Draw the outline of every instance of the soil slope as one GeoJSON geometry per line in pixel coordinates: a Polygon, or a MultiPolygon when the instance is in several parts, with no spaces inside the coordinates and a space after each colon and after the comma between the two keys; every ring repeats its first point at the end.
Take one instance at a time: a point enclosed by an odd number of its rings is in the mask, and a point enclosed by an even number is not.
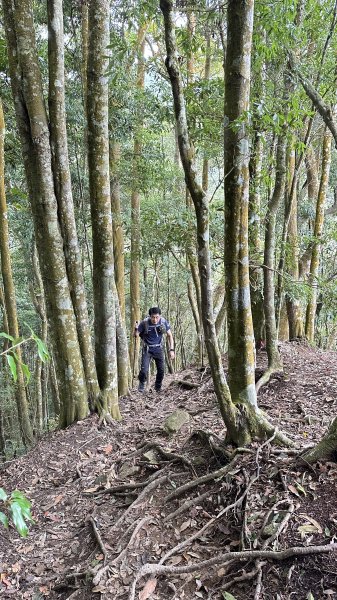
{"type": "MultiPolygon", "coordinates": [[[[238,600],[337,599],[337,552],[323,553],[313,547],[327,546],[337,541],[337,464],[330,462],[308,467],[297,458],[296,451],[319,440],[337,411],[337,353],[325,353],[294,342],[281,345],[285,373],[276,375],[259,393],[259,403],[272,422],[278,425],[295,442],[296,450],[286,451],[267,441],[239,452],[223,446],[224,431],[208,370],[190,369],[165,379],[165,389],[159,395],[149,391],[142,396],[136,392],[120,401],[124,421],[102,428],[95,415],[65,430],[48,434],[26,455],[0,466],[0,486],[9,491],[20,488],[33,503],[34,522],[26,539],[22,539],[13,528],[0,531],[0,595],[2,599],[62,599],[187,600],[196,598],[238,600]],[[312,555],[297,554],[279,561],[280,555],[257,557],[251,553],[238,560],[237,551],[281,551],[291,547],[311,548],[312,555]],[[178,409],[189,412],[189,419],[176,434],[167,434],[163,428],[165,418],[178,409]]],[[[265,352],[258,354],[258,366],[261,371],[266,363],[265,352]]]]}

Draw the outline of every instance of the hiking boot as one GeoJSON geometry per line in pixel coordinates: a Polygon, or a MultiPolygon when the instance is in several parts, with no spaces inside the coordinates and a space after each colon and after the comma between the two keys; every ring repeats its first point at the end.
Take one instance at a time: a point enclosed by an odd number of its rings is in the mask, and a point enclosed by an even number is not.
{"type": "Polygon", "coordinates": [[[145,390],[145,383],[141,382],[139,382],[138,388],[138,392],[143,393],[145,390]]]}
{"type": "Polygon", "coordinates": [[[159,388],[155,387],[155,391],[156,393],[160,393],[161,392],[161,388],[159,388]]]}

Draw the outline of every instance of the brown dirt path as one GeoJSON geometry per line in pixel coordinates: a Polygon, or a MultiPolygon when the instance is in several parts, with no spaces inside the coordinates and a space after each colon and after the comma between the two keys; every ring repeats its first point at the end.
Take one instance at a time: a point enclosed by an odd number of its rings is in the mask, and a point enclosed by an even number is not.
{"type": "MultiPolygon", "coordinates": [[[[95,415],[63,431],[57,431],[43,437],[32,451],[0,468],[0,486],[10,491],[18,487],[32,501],[35,522],[25,540],[12,528],[0,532],[0,597],[4,599],[130,599],[136,574],[146,565],[163,562],[172,572],[143,577],[137,584],[134,596],[137,600],[223,599],[250,600],[320,600],[337,598],[337,553],[288,559],[282,562],[248,559],[243,562],[223,563],[180,574],[179,570],[228,552],[259,549],[282,550],[291,546],[325,545],[337,541],[337,465],[333,463],[320,464],[311,469],[298,465],[290,454],[265,443],[262,448],[256,443],[221,475],[186,491],[176,498],[170,496],[179,486],[224,467],[227,461],[218,448],[224,433],[209,373],[192,368],[165,379],[166,388],[160,395],[135,393],[121,401],[123,421],[100,429],[95,415]],[[165,417],[178,408],[188,411],[191,419],[176,435],[169,437],[161,430],[165,417]],[[174,383],[178,378],[193,381],[199,386],[187,391],[174,383]],[[200,431],[213,434],[209,441],[200,431]],[[163,557],[179,545],[171,556],[163,557]],[[172,514],[181,507],[181,514],[172,514]]],[[[318,440],[337,411],[337,353],[324,353],[296,342],[281,345],[285,370],[260,391],[259,403],[270,419],[281,427],[300,448],[318,440]]],[[[258,356],[258,366],[262,368],[266,358],[262,351],[258,356]]]]}

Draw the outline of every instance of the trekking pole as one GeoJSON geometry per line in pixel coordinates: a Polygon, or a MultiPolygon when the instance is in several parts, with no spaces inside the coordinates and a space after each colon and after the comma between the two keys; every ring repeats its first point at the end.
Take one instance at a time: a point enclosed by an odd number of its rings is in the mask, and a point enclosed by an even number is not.
{"type": "Polygon", "coordinates": [[[135,334],[135,332],[138,328],[138,321],[135,321],[134,332],[134,337],[133,352],[132,379],[132,387],[133,387],[135,376],[135,368],[136,350],[136,342],[137,338],[135,334]]]}

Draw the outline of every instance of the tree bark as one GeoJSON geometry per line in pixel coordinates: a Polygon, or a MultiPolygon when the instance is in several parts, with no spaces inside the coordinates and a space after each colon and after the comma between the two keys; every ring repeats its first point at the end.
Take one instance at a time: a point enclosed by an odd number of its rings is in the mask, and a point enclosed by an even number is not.
{"type": "Polygon", "coordinates": [[[60,424],[65,427],[78,419],[83,419],[88,412],[87,395],[82,360],[78,341],[75,317],[71,300],[63,250],[63,240],[59,229],[57,201],[55,197],[53,176],[51,166],[51,154],[49,142],[49,128],[43,98],[41,76],[36,48],[31,0],[18,0],[13,8],[12,0],[2,0],[9,59],[11,82],[17,122],[20,135],[27,183],[34,221],[35,234],[46,297],[47,310],[59,383],[61,405],[60,424]]]}
{"type": "MultiPolygon", "coordinates": [[[[134,138],[133,168],[133,184],[131,196],[131,225],[130,274],[130,307],[131,311],[130,318],[131,331],[130,340],[130,359],[132,371],[134,373],[139,359],[139,336],[135,337],[133,334],[135,322],[140,322],[140,256],[141,242],[140,219],[140,163],[142,148],[141,136],[142,122],[137,125],[134,138]]],[[[139,26],[137,42],[138,58],[136,87],[140,91],[144,89],[145,66],[144,60],[146,26],[139,26]]]]}
{"type": "MultiPolygon", "coordinates": [[[[209,239],[209,220],[208,201],[204,191],[198,182],[194,162],[194,154],[190,141],[188,130],[184,96],[178,59],[173,16],[173,0],[160,0],[160,6],[164,17],[166,50],[167,50],[166,67],[170,78],[173,96],[175,116],[177,125],[179,148],[186,181],[195,209],[197,225],[198,262],[200,277],[202,304],[202,315],[206,347],[215,391],[223,419],[227,428],[227,438],[237,444],[244,444],[251,440],[252,435],[263,435],[275,432],[274,428],[267,422],[256,406],[255,384],[249,388],[250,395],[248,403],[243,406],[234,406],[223,368],[214,324],[209,239]]],[[[254,379],[254,342],[251,317],[248,321],[251,331],[251,340],[247,340],[247,344],[252,355],[253,368],[250,363],[247,367],[250,379],[254,379]]],[[[247,17],[251,41],[251,34],[253,17],[252,13],[253,1],[239,3],[242,7],[248,6],[247,17]]],[[[237,1],[231,0],[229,4],[229,10],[233,18],[236,11],[237,1]]],[[[279,432],[275,435],[281,443],[291,443],[279,432]]],[[[229,23],[234,30],[238,25],[229,19],[229,23]]],[[[248,290],[249,298],[249,278],[246,274],[248,290]]],[[[239,405],[244,400],[236,396],[239,405]]],[[[248,259],[246,270],[248,274],[248,259]]]]}
{"type": "MultiPolygon", "coordinates": [[[[297,196],[297,189],[295,189],[290,213],[288,231],[287,258],[288,268],[288,272],[294,282],[299,282],[299,256],[298,239],[297,210],[298,201],[297,196]]],[[[297,296],[297,289],[291,294],[287,293],[285,298],[289,325],[289,336],[290,340],[303,337],[304,330],[299,300],[297,296]]],[[[295,151],[293,147],[294,139],[289,145],[289,150],[287,159],[288,169],[287,167],[288,176],[287,195],[289,195],[291,188],[291,182],[295,172],[295,151]]]]}
{"type": "MultiPolygon", "coordinates": [[[[0,242],[1,270],[4,287],[4,301],[8,323],[8,333],[16,339],[19,337],[19,331],[15,290],[12,271],[9,247],[9,233],[7,208],[4,179],[5,177],[5,162],[4,149],[5,127],[4,117],[1,99],[0,100],[0,242]]],[[[29,409],[23,373],[21,366],[21,352],[19,346],[16,350],[17,360],[16,359],[17,381],[15,387],[15,395],[18,413],[21,434],[23,442],[27,446],[31,445],[33,441],[33,434],[29,414],[29,409]]]]}
{"type": "Polygon", "coordinates": [[[113,237],[115,279],[121,314],[124,323],[125,321],[125,289],[124,280],[125,276],[124,259],[124,242],[121,207],[120,196],[119,173],[120,149],[120,145],[117,141],[110,142],[110,168],[111,190],[111,203],[112,215],[113,237]]]}
{"type": "Polygon", "coordinates": [[[88,127],[88,156],[93,246],[93,287],[94,291],[95,341],[96,368],[102,397],[99,408],[105,416],[120,419],[120,413],[118,403],[118,383],[116,345],[116,318],[114,282],[113,241],[110,188],[108,120],[108,84],[107,73],[109,62],[107,56],[109,40],[109,0],[92,0],[89,5],[89,35],[87,80],[88,86],[87,105],[88,127]]]}
{"type": "Polygon", "coordinates": [[[63,0],[48,0],[48,46],[49,68],[49,105],[50,135],[53,165],[54,185],[59,211],[59,216],[61,231],[64,243],[64,250],[71,297],[76,319],[76,323],[88,393],[89,407],[93,409],[99,397],[99,388],[96,371],[94,354],[91,336],[82,268],[82,259],[78,241],[74,210],[68,154],[66,123],[64,79],[64,45],[63,22],[63,0]]]}
{"type": "Polygon", "coordinates": [[[319,270],[321,239],[323,231],[324,221],[324,214],[327,190],[329,178],[331,159],[331,135],[330,131],[325,131],[323,142],[322,167],[320,183],[316,206],[316,211],[314,233],[314,240],[312,250],[310,266],[310,272],[308,282],[310,286],[309,290],[310,298],[307,307],[306,314],[305,333],[308,340],[312,343],[314,342],[315,326],[315,318],[317,302],[317,292],[318,288],[317,279],[319,270]]]}

